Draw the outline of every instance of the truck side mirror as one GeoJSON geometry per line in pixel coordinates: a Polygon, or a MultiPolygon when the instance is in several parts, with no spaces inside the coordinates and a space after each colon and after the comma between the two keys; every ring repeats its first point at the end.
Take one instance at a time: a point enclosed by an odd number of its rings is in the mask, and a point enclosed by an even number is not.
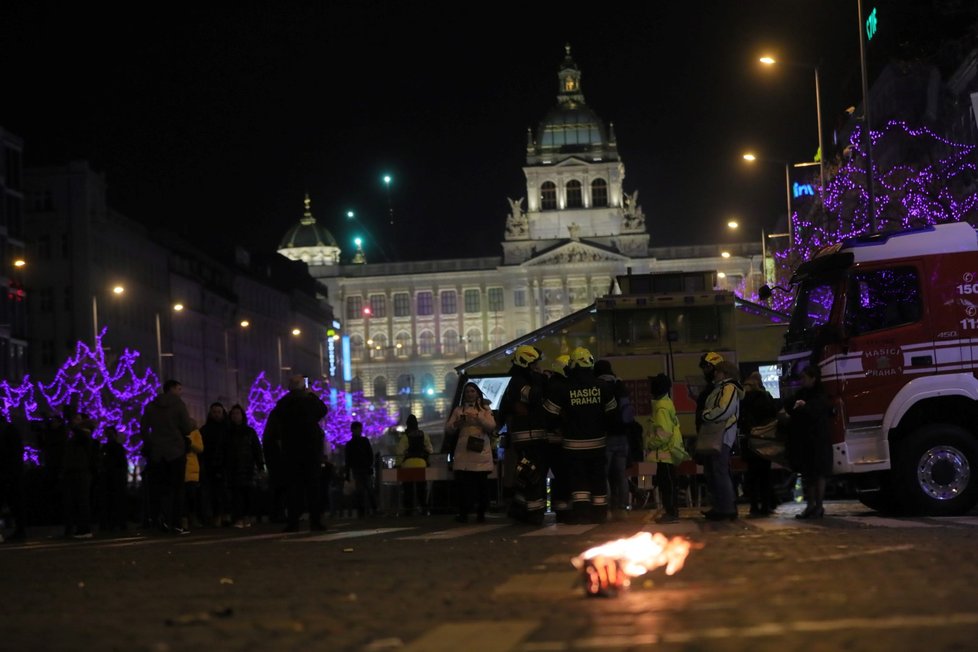
{"type": "Polygon", "coordinates": [[[758,291],[758,297],[763,301],[770,299],[773,293],[771,287],[766,284],[760,287],[758,291]]]}

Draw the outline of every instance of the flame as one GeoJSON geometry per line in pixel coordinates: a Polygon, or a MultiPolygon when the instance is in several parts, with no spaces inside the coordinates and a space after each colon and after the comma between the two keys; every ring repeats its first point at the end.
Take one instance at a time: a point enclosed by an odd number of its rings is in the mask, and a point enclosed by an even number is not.
{"type": "Polygon", "coordinates": [[[600,558],[618,560],[623,572],[629,577],[635,577],[665,565],[666,575],[672,575],[682,569],[692,546],[690,541],[682,537],[669,538],[662,534],[642,531],[629,538],[611,541],[590,549],[571,560],[577,569],[584,569],[588,561],[600,558]]]}

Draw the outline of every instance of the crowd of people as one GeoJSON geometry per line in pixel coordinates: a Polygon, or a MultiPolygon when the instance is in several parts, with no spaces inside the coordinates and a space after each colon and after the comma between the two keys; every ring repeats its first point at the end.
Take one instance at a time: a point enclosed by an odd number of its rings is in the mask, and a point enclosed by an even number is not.
{"type": "MultiPolygon", "coordinates": [[[[450,455],[458,523],[483,522],[493,502],[489,478],[498,467],[506,478],[501,492],[508,516],[519,523],[542,524],[549,507],[559,523],[594,523],[623,518],[642,494],[628,470],[637,461],[653,462],[662,508],[655,521],[666,524],[678,520],[679,466],[692,458],[702,466],[711,506],[702,516],[709,521],[738,519],[736,486],[729,466],[735,450],[747,465],[742,488],[752,518],[770,516],[777,505],[770,460],[752,451],[750,434],[776,428],[787,434],[789,466],[801,474],[807,506],[797,518],[821,519],[827,478],[831,472],[831,449],[828,435],[829,405],[815,365],[803,369],[799,393],[782,403],[770,396],[756,371],[741,383],[737,366],[713,351],[700,357],[704,386],[696,397],[695,433],[683,433],[671,395],[672,383],[665,374],[648,377],[651,417],[645,429],[636,419],[636,408],[625,383],[615,375],[609,360],[596,360],[586,348],[578,348],[546,365],[540,350],[528,345],[518,347],[511,360],[510,382],[495,412],[476,383],[466,382],[446,422],[444,451],[450,455]],[[507,463],[499,464],[503,447],[507,463]]],[[[120,433],[106,427],[102,443],[92,437],[98,425],[85,413],[44,420],[37,438],[44,459],[33,499],[25,495],[24,447],[16,427],[0,422],[0,508],[7,511],[4,536],[15,541],[26,537],[29,503],[39,513],[34,520],[62,522],[66,538],[91,538],[94,531],[124,531],[130,522],[180,536],[200,527],[250,527],[260,514],[291,532],[298,531],[304,514],[312,531],[325,529],[323,515],[347,509],[361,517],[378,513],[378,471],[380,455],[355,421],[338,463],[326,455],[322,423],[329,409],[298,374],[289,379],[289,390],[270,412],[262,438],[248,423],[244,407],[213,402],[200,428],[189,416],[179,382],[170,380],[144,410],[137,439],[144,467],[138,484],[139,466],[133,466],[120,433]]],[[[404,513],[429,513],[425,470],[435,449],[413,414],[408,416],[392,447],[394,465],[407,471],[401,484],[404,513]]]]}

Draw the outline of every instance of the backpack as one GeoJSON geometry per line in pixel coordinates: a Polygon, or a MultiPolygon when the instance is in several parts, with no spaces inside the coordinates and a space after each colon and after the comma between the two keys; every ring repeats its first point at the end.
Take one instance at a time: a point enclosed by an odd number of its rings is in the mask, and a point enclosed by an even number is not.
{"type": "Polygon", "coordinates": [[[407,434],[408,447],[404,455],[404,459],[413,458],[419,458],[428,461],[428,453],[424,444],[424,432],[419,430],[414,434],[407,434]]]}

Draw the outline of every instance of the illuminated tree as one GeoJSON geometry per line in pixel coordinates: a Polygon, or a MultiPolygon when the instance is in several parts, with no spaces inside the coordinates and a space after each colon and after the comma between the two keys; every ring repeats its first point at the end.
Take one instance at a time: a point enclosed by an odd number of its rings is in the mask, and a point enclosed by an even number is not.
{"type": "MultiPolygon", "coordinates": [[[[872,131],[874,194],[874,212],[877,232],[901,230],[934,224],[963,221],[978,225],[978,195],[976,188],[975,146],[951,142],[925,127],[913,128],[904,122],[892,121],[882,131],[872,131]]],[[[869,200],[866,188],[866,156],[861,140],[861,131],[857,128],[851,137],[846,159],[839,167],[825,188],[824,203],[817,203],[808,216],[791,214],[794,247],[774,253],[778,277],[784,282],[798,265],[810,259],[824,247],[871,232],[873,223],[869,215],[869,200]]],[[[774,293],[771,308],[787,310],[792,297],[785,293],[774,293]]]]}

